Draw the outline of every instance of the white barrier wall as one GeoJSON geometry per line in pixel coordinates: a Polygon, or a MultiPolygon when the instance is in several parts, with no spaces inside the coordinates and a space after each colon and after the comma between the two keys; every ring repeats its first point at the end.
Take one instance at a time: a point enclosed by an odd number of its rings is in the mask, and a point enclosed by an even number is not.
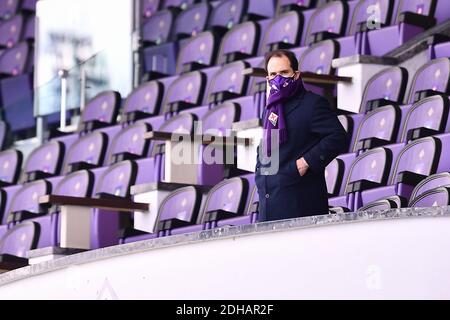
{"type": "Polygon", "coordinates": [[[352,214],[298,219],[289,221],[217,230],[125,245],[80,254],[0,275],[0,299],[248,299],[391,299],[395,298],[416,299],[450,299],[450,209],[444,208],[410,212],[399,218],[388,218],[399,214],[352,214]]]}

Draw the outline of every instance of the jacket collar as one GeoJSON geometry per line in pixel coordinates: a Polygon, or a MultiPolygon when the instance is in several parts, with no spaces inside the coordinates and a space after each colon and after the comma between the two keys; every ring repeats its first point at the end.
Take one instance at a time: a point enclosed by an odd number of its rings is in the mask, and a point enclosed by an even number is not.
{"type": "Polygon", "coordinates": [[[305,94],[306,90],[304,89],[299,92],[299,93],[295,95],[287,101],[283,107],[284,116],[286,117],[289,113],[296,109],[300,104],[305,94]]]}

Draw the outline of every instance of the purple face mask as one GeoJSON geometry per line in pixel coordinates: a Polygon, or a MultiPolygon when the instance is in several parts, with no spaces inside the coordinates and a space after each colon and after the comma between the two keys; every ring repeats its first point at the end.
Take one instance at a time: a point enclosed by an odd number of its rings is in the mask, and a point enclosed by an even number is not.
{"type": "Polygon", "coordinates": [[[280,91],[295,81],[294,76],[295,78],[295,74],[291,77],[284,77],[280,75],[277,75],[274,79],[270,80],[269,81],[270,91],[270,95],[274,94],[280,91]]]}

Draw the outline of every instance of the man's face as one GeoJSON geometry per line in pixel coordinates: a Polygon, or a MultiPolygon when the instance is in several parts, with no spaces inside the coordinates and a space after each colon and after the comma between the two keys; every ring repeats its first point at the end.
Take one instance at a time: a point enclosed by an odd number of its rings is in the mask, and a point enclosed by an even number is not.
{"type": "Polygon", "coordinates": [[[267,67],[268,74],[266,77],[267,83],[266,98],[268,99],[270,92],[270,87],[268,81],[274,79],[278,75],[285,77],[291,77],[295,74],[294,78],[295,80],[299,79],[300,75],[300,71],[294,71],[291,66],[289,59],[285,55],[280,57],[272,57],[269,61],[267,67]]]}

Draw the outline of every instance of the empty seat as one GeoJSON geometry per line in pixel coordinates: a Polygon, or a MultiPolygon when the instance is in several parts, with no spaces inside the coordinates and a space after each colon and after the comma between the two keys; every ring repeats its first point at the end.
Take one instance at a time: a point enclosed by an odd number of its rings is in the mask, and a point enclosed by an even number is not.
{"type": "Polygon", "coordinates": [[[149,131],[150,131],[151,127],[146,123],[140,122],[129,126],[121,130],[115,138],[111,147],[111,153],[110,151],[111,159],[107,162],[111,163],[115,163],[120,162],[126,160],[133,160],[144,157],[148,155],[149,144],[149,140],[144,139],[144,134],[149,131]]]}
{"type": "Polygon", "coordinates": [[[163,10],[165,11],[160,11],[152,15],[142,27],[143,41],[145,45],[158,45],[164,43],[168,41],[171,35],[171,30],[173,22],[175,19],[175,13],[170,10],[163,10]]]}
{"type": "Polygon", "coordinates": [[[246,22],[235,26],[225,34],[221,43],[218,55],[218,64],[223,64],[245,59],[255,56],[257,53],[260,36],[260,28],[258,24],[254,22],[246,22]]]}
{"type": "Polygon", "coordinates": [[[177,17],[174,23],[173,30],[174,28],[174,35],[176,39],[189,38],[187,37],[195,36],[205,30],[207,25],[208,20],[211,9],[211,5],[206,2],[201,2],[203,3],[196,4],[181,12],[177,17]]]}
{"type": "Polygon", "coordinates": [[[160,82],[156,81],[151,81],[142,84],[131,92],[128,96],[122,111],[122,122],[133,122],[140,119],[146,118],[157,115],[159,112],[159,110],[162,100],[164,88],[160,82]]]}
{"type": "Polygon", "coordinates": [[[36,4],[38,0],[22,0],[21,9],[21,10],[30,12],[34,13],[36,10],[36,4]]]}
{"type": "Polygon", "coordinates": [[[280,14],[286,12],[297,10],[303,10],[313,8],[315,4],[315,0],[278,0],[277,3],[277,13],[280,14]]]}
{"type": "Polygon", "coordinates": [[[379,72],[370,78],[364,90],[360,111],[364,113],[385,105],[396,104],[401,104],[404,98],[408,76],[406,69],[399,67],[390,67],[379,72]]]}
{"type": "Polygon", "coordinates": [[[14,76],[17,76],[26,72],[29,65],[29,60],[30,49],[28,43],[21,42],[8,49],[4,51],[0,57],[0,77],[2,78],[14,76]]]}
{"type": "Polygon", "coordinates": [[[414,103],[426,97],[437,94],[442,94],[446,95],[450,93],[450,88],[449,84],[450,80],[450,58],[438,58],[430,61],[418,69],[412,81],[408,102],[410,103],[414,103]]]}
{"type": "Polygon", "coordinates": [[[417,139],[428,136],[438,134],[444,132],[447,124],[449,112],[449,100],[447,96],[436,95],[434,96],[428,97],[417,102],[410,108],[405,118],[401,135],[401,141],[404,142],[417,139]]]}
{"type": "Polygon", "coordinates": [[[442,187],[427,191],[411,201],[410,206],[412,207],[425,207],[444,206],[448,206],[450,203],[450,188],[442,187]]]}
{"type": "Polygon", "coordinates": [[[64,173],[74,172],[79,170],[92,169],[103,165],[106,151],[108,144],[108,137],[105,133],[99,132],[94,132],[82,137],[73,143],[67,153],[64,166],[64,173]]]}
{"type": "Polygon", "coordinates": [[[450,187],[450,173],[448,172],[441,172],[443,173],[439,173],[431,175],[426,178],[417,184],[417,185],[411,193],[410,202],[415,199],[422,194],[430,190],[441,187],[450,187]]]}
{"type": "Polygon", "coordinates": [[[22,181],[28,182],[51,177],[56,176],[60,174],[65,151],[64,144],[57,141],[50,141],[34,149],[28,157],[26,161],[22,175],[22,181]]]}
{"type": "Polygon", "coordinates": [[[4,49],[5,48],[10,48],[17,44],[21,39],[23,29],[24,25],[24,19],[22,15],[17,15],[4,22],[0,26],[0,48],[4,49]]]}
{"type": "Polygon", "coordinates": [[[397,204],[393,201],[388,199],[385,199],[381,200],[375,201],[364,206],[358,209],[357,211],[361,212],[362,211],[383,211],[390,210],[396,208],[397,208],[397,204]]]}
{"type": "Polygon", "coordinates": [[[18,11],[20,8],[20,2],[22,1],[16,0],[2,0],[4,1],[0,1],[0,19],[8,19],[15,15],[18,11]]]}
{"type": "Polygon", "coordinates": [[[209,27],[220,27],[230,29],[242,22],[243,18],[246,13],[248,9],[248,1],[240,0],[224,0],[219,3],[213,10],[210,17],[209,22],[209,27]]]}
{"type": "Polygon", "coordinates": [[[19,178],[22,164],[23,157],[21,152],[16,150],[11,149],[0,152],[0,187],[2,188],[7,186],[12,185],[17,183],[19,178]]]}
{"type": "Polygon", "coordinates": [[[164,9],[177,8],[182,9],[180,10],[185,10],[191,5],[198,1],[199,0],[164,0],[162,6],[164,9]]]}
{"type": "Polygon", "coordinates": [[[390,105],[381,107],[374,110],[365,115],[360,124],[355,137],[355,141],[353,151],[354,152],[370,149],[393,143],[395,143],[397,137],[400,124],[400,109],[395,106],[390,105]]]}
{"type": "Polygon", "coordinates": [[[142,14],[144,18],[148,18],[152,16],[153,14],[157,12],[160,6],[161,0],[141,0],[141,6],[142,14]]]}
{"type": "Polygon", "coordinates": [[[268,52],[277,49],[289,49],[299,45],[303,28],[303,16],[293,10],[282,14],[273,19],[273,20],[269,25],[264,35],[259,51],[259,55],[263,55],[268,52]]]}
{"type": "Polygon", "coordinates": [[[28,222],[16,226],[8,231],[0,240],[0,269],[5,270],[12,270],[27,266],[28,262],[27,255],[28,251],[36,248],[40,232],[39,225],[32,222],[28,222]]]}
{"type": "Polygon", "coordinates": [[[348,35],[353,35],[359,32],[363,32],[371,29],[378,28],[389,26],[393,15],[394,7],[394,0],[363,0],[359,1],[354,10],[348,32],[348,35]]]}

